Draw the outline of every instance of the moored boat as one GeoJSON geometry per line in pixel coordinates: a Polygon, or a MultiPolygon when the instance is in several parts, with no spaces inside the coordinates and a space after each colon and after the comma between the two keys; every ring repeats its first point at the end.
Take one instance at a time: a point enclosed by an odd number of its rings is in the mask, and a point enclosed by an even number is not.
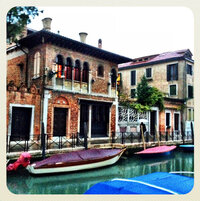
{"type": "Polygon", "coordinates": [[[190,152],[194,151],[194,145],[192,144],[186,144],[184,145],[179,145],[179,146],[183,151],[187,151],[190,152]]]}
{"type": "Polygon", "coordinates": [[[84,170],[106,166],[111,165],[117,162],[125,150],[126,149],[89,149],[87,150],[75,151],[67,153],[57,154],[54,155],[46,159],[32,163],[27,165],[26,168],[31,174],[44,174],[55,173],[70,172],[75,171],[84,170]]]}
{"type": "Polygon", "coordinates": [[[164,155],[168,154],[177,147],[175,146],[168,146],[162,145],[164,146],[157,146],[152,148],[148,148],[141,151],[134,153],[136,154],[144,156],[159,155],[164,155]]]}
{"type": "Polygon", "coordinates": [[[117,178],[110,181],[101,182],[94,185],[84,193],[87,194],[184,194],[188,193],[192,190],[194,183],[194,178],[178,175],[165,172],[156,172],[146,175],[144,175],[132,178],[125,179],[123,178],[117,178]]]}

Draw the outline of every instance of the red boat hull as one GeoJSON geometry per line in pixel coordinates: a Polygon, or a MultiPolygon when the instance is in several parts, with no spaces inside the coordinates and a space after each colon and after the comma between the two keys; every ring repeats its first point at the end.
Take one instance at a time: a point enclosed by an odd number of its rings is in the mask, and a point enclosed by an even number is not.
{"type": "Polygon", "coordinates": [[[158,147],[149,148],[139,152],[137,152],[134,154],[145,155],[160,154],[166,153],[171,151],[175,149],[177,147],[175,146],[156,146],[158,147]]]}

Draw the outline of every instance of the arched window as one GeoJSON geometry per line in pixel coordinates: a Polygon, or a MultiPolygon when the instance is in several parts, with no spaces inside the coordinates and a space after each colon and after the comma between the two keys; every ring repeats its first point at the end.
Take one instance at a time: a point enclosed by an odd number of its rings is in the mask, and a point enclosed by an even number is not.
{"type": "Polygon", "coordinates": [[[112,69],[111,72],[111,85],[112,87],[116,87],[116,84],[117,74],[115,69],[112,69]]]}
{"type": "Polygon", "coordinates": [[[104,68],[101,64],[100,66],[99,64],[97,72],[97,76],[102,77],[104,77],[104,68]]]}
{"type": "Polygon", "coordinates": [[[74,75],[74,80],[79,81],[80,81],[80,61],[78,60],[75,61],[74,75]]]}
{"type": "Polygon", "coordinates": [[[72,59],[68,57],[66,60],[65,73],[65,79],[71,80],[72,78],[72,59]]]}
{"type": "Polygon", "coordinates": [[[89,70],[89,66],[88,62],[84,62],[83,67],[82,80],[84,82],[88,82],[89,70]]]}
{"type": "Polygon", "coordinates": [[[36,52],[34,56],[34,77],[39,77],[40,75],[40,53],[38,52],[36,52]]]}
{"type": "Polygon", "coordinates": [[[63,78],[64,76],[64,67],[63,56],[61,55],[57,55],[56,60],[57,75],[58,78],[63,78]]]}

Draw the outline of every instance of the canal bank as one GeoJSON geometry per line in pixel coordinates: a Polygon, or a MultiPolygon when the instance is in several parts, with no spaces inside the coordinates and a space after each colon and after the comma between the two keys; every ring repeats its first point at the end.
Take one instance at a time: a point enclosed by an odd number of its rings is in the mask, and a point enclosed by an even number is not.
{"type": "MultiPolygon", "coordinates": [[[[125,151],[124,155],[128,155],[129,153],[133,153],[143,149],[143,143],[123,143],[125,144],[117,143],[109,143],[99,144],[98,141],[97,142],[88,144],[88,148],[122,148],[126,147],[126,151],[125,151]]],[[[74,146],[76,147],[71,147],[59,149],[49,149],[45,150],[45,156],[48,157],[55,154],[76,151],[81,150],[86,148],[83,146],[77,146],[79,147],[74,146]]],[[[7,161],[17,160],[22,152],[22,151],[18,152],[15,152],[7,153],[7,161]]],[[[175,145],[177,146],[183,144],[183,142],[182,140],[178,140],[176,141],[162,141],[161,140],[160,145],[175,145]]],[[[31,150],[29,151],[28,151],[31,155],[33,159],[41,158],[42,156],[42,150],[31,150]]],[[[146,148],[149,148],[153,147],[158,146],[158,142],[147,142],[146,144],[146,148]]],[[[188,144],[192,143],[192,140],[188,140],[184,142],[184,144],[188,144]]]]}

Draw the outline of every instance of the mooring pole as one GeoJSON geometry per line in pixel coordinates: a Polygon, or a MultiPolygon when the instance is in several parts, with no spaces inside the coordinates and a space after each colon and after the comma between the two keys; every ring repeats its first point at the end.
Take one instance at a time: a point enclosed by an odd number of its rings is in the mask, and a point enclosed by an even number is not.
{"type": "Polygon", "coordinates": [[[44,122],[42,122],[42,129],[41,138],[42,152],[42,158],[45,159],[45,139],[44,126],[44,122]]]}
{"type": "Polygon", "coordinates": [[[140,127],[142,138],[144,150],[146,149],[146,145],[144,136],[143,127],[140,123],[140,127]]]}
{"type": "Polygon", "coordinates": [[[84,122],[84,146],[87,151],[88,147],[88,138],[87,140],[88,136],[88,129],[87,124],[88,123],[84,122]]]}
{"type": "Polygon", "coordinates": [[[192,140],[192,144],[194,144],[194,136],[193,123],[191,121],[191,130],[192,140]]]}

